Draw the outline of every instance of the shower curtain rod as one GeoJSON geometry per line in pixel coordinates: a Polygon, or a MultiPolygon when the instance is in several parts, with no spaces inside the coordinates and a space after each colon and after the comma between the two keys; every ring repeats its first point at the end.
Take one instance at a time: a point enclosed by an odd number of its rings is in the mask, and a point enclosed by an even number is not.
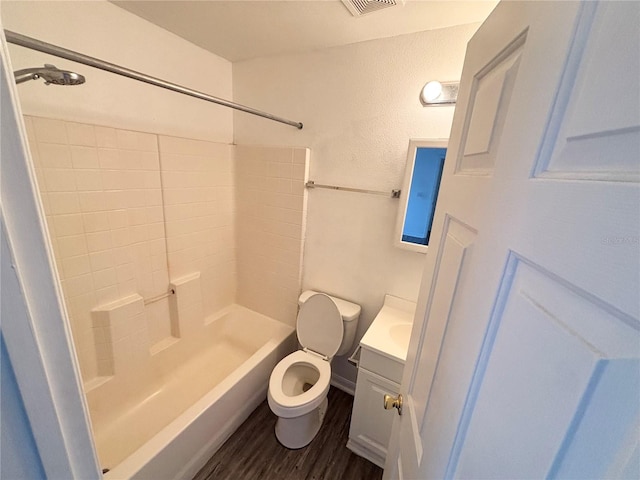
{"type": "Polygon", "coordinates": [[[48,43],[4,29],[7,42],[83,64],[169,90],[255,115],[302,129],[302,123],[289,120],[239,104],[203,93],[180,85],[157,78],[111,63],[48,43]]]}

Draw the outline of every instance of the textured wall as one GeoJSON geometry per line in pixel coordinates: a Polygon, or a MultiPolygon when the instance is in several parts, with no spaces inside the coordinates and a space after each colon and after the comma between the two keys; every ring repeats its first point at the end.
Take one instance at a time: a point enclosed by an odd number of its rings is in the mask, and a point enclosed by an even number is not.
{"type": "MultiPolygon", "coordinates": [[[[453,80],[460,78],[466,44],[479,25],[472,24],[338,47],[305,54],[280,56],[241,62],[233,65],[234,100],[305,123],[302,131],[240,114],[234,115],[234,137],[236,143],[243,144],[307,146],[311,148],[310,179],[322,183],[388,191],[401,186],[409,138],[448,138],[453,114],[453,107],[422,108],[417,97],[425,82],[432,79],[453,80]]],[[[398,202],[389,198],[344,192],[314,190],[309,192],[303,276],[303,287],[327,292],[361,304],[363,309],[358,332],[358,341],[381,306],[386,293],[416,301],[424,258],[422,254],[404,251],[393,247],[392,239],[398,202]]],[[[348,380],[355,380],[355,369],[341,358],[334,360],[334,371],[348,380]]]]}
{"type": "MultiPolygon", "coordinates": [[[[184,40],[104,0],[92,1],[3,1],[0,11],[4,28],[117,64],[223,98],[232,98],[231,63],[184,40]]],[[[30,81],[18,86],[23,113],[101,125],[116,125],[120,128],[203,139],[230,144],[232,137],[232,114],[230,109],[145,84],[113,74],[14,45],[9,45],[13,70],[51,63],[59,68],[73,70],[86,75],[87,84],[71,87],[44,87],[42,81],[30,81]]]]}

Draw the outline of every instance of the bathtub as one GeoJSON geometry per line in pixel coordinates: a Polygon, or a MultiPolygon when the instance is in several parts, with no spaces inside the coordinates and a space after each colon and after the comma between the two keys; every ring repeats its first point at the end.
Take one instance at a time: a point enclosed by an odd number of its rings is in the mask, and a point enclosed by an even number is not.
{"type": "Polygon", "coordinates": [[[111,378],[87,392],[87,396],[96,446],[102,468],[109,468],[105,479],[191,479],[208,459],[266,397],[269,375],[278,361],[296,348],[295,329],[282,323],[238,305],[233,305],[205,321],[206,326],[193,338],[176,340],[154,354],[145,370],[111,378]]]}

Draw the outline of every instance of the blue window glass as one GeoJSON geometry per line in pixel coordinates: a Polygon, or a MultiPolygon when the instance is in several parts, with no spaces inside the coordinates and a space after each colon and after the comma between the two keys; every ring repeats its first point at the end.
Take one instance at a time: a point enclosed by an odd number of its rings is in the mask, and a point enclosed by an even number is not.
{"type": "Polygon", "coordinates": [[[402,241],[424,245],[428,245],[439,187],[446,154],[446,148],[440,148],[418,147],[416,154],[405,220],[402,237],[402,241]]]}

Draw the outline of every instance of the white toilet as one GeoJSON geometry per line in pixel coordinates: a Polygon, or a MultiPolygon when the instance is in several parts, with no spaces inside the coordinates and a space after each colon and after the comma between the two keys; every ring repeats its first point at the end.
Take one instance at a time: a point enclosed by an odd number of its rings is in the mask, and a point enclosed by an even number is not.
{"type": "Polygon", "coordinates": [[[319,430],[328,406],[327,396],[331,377],[331,359],[336,355],[345,355],[352,346],[361,309],[359,305],[315,291],[304,291],[299,298],[300,307],[297,319],[297,336],[302,349],[290,354],[278,363],[270,375],[268,394],[268,402],[271,409],[278,417],[275,429],[276,437],[283,446],[293,449],[302,448],[311,442],[319,430]]]}

